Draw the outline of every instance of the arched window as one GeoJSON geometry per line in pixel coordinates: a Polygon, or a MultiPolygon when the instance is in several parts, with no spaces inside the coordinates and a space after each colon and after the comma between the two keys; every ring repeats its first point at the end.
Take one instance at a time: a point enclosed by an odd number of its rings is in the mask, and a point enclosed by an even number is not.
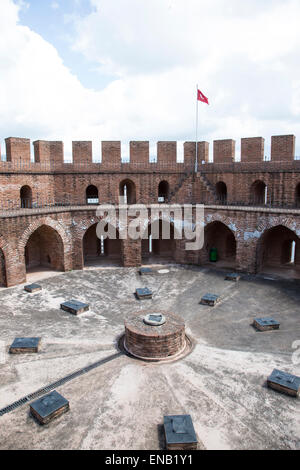
{"type": "Polygon", "coordinates": [[[20,202],[21,208],[31,208],[32,206],[32,191],[30,187],[26,185],[27,186],[23,186],[20,191],[20,202]]]}
{"type": "Polygon", "coordinates": [[[295,197],[296,207],[300,207],[300,182],[296,187],[295,197]]]}
{"type": "Polygon", "coordinates": [[[136,202],[136,190],[135,185],[131,180],[127,179],[121,182],[119,188],[119,195],[124,198],[124,203],[127,204],[135,204],[136,202]]]}
{"type": "Polygon", "coordinates": [[[256,180],[252,185],[250,189],[250,201],[252,204],[256,204],[263,205],[267,203],[267,188],[266,184],[262,181],[260,180],[256,180]]]}
{"type": "Polygon", "coordinates": [[[89,204],[97,204],[99,203],[98,190],[96,186],[92,185],[91,185],[87,187],[86,192],[86,203],[89,204]]]}
{"type": "Polygon", "coordinates": [[[225,204],[227,201],[227,187],[225,183],[221,181],[216,184],[216,193],[218,200],[221,204],[225,204]]]}
{"type": "Polygon", "coordinates": [[[162,181],[159,183],[158,192],[158,202],[166,203],[169,197],[169,185],[167,181],[162,181]]]}

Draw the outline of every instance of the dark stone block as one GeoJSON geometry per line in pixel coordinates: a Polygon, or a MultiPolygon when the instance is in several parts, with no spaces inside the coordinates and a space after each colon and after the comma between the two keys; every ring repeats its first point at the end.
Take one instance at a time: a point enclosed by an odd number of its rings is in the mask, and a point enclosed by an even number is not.
{"type": "Polygon", "coordinates": [[[141,276],[144,275],[149,275],[154,273],[155,272],[151,269],[153,268],[140,268],[139,272],[141,276]]]}
{"type": "Polygon", "coordinates": [[[279,329],[280,323],[275,320],[271,318],[255,318],[253,322],[253,326],[260,331],[266,331],[270,330],[279,329]]]}
{"type": "Polygon", "coordinates": [[[29,285],[28,285],[24,287],[24,289],[25,291],[30,293],[34,293],[38,291],[41,291],[42,289],[43,288],[39,285],[34,283],[29,285]]]}
{"type": "Polygon", "coordinates": [[[152,297],[152,291],[146,287],[147,288],[140,288],[136,289],[136,294],[137,298],[141,300],[142,299],[151,299],[152,297]]]}
{"type": "Polygon", "coordinates": [[[54,391],[49,394],[37,400],[30,405],[30,411],[33,416],[42,424],[46,424],[69,410],[69,402],[62,396],[58,392],[54,391]]]}
{"type": "Polygon", "coordinates": [[[167,450],[197,450],[197,443],[198,443],[192,420],[190,415],[175,415],[173,416],[164,416],[164,429],[166,442],[166,446],[167,450]]]}
{"type": "Polygon", "coordinates": [[[238,282],[240,279],[240,275],[236,273],[230,273],[226,275],[225,280],[236,282],[238,282]]]}
{"type": "Polygon", "coordinates": [[[15,338],[15,339],[9,349],[9,352],[12,354],[33,353],[37,353],[39,349],[41,338],[35,337],[31,338],[15,338]]]}
{"type": "Polygon", "coordinates": [[[61,309],[75,315],[77,315],[89,310],[89,305],[75,300],[71,300],[61,304],[61,309]]]}
{"type": "Polygon", "coordinates": [[[200,302],[201,304],[205,305],[214,306],[219,302],[220,298],[218,295],[208,293],[203,296],[200,302]]]}
{"type": "Polygon", "coordinates": [[[267,382],[268,387],[283,393],[293,396],[297,397],[299,395],[300,383],[300,377],[275,369],[274,369],[271,375],[268,377],[267,382]]]}

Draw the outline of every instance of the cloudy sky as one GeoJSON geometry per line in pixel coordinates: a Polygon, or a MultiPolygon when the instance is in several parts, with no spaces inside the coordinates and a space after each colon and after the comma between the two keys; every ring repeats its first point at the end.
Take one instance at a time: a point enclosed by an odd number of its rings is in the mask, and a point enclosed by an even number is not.
{"type": "Polygon", "coordinates": [[[66,158],[70,157],[71,140],[93,140],[94,159],[100,156],[100,140],[149,140],[153,144],[159,140],[195,140],[196,84],[209,99],[211,105],[199,104],[199,140],[236,138],[238,158],[241,137],[262,136],[266,138],[266,154],[269,153],[271,135],[296,134],[296,154],[300,155],[300,27],[300,0],[41,0],[0,0],[0,134],[4,153],[3,138],[10,136],[26,137],[33,139],[65,140],[66,158]]]}

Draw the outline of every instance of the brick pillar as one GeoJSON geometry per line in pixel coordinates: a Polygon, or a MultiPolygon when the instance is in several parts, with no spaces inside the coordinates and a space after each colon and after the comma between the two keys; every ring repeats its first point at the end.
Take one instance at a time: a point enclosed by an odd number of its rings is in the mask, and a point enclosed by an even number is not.
{"type": "Polygon", "coordinates": [[[295,156],[295,135],[282,135],[280,136],[271,136],[271,161],[293,161],[295,156]]]}
{"type": "Polygon", "coordinates": [[[17,163],[15,162],[29,163],[31,159],[30,153],[30,139],[9,137],[5,139],[6,147],[6,157],[7,161],[17,163]]]}
{"type": "Polygon", "coordinates": [[[121,166],[121,142],[119,141],[102,141],[102,158],[101,169],[118,170],[120,170],[121,166]]]}
{"type": "Polygon", "coordinates": [[[124,267],[132,267],[141,266],[142,262],[142,246],[141,239],[133,240],[129,238],[125,239],[127,240],[121,240],[121,250],[122,262],[124,267]]]}
{"type": "Polygon", "coordinates": [[[73,164],[91,164],[92,162],[92,142],[90,141],[73,141],[72,144],[73,164]]]}
{"type": "Polygon", "coordinates": [[[241,141],[241,161],[244,162],[260,162],[264,160],[264,145],[265,139],[261,137],[255,137],[251,138],[242,138],[241,141]]]}
{"type": "Polygon", "coordinates": [[[130,144],[130,164],[139,163],[141,164],[141,168],[143,168],[143,164],[144,164],[148,165],[149,161],[149,142],[147,141],[131,141],[130,144]]]}
{"type": "Polygon", "coordinates": [[[163,168],[169,168],[171,169],[176,164],[177,158],[177,142],[175,141],[161,141],[157,143],[157,160],[158,164],[162,165],[163,168]]]}
{"type": "Polygon", "coordinates": [[[235,157],[235,141],[231,139],[227,139],[223,140],[215,140],[213,144],[213,159],[214,163],[230,163],[234,161],[235,157]]]}

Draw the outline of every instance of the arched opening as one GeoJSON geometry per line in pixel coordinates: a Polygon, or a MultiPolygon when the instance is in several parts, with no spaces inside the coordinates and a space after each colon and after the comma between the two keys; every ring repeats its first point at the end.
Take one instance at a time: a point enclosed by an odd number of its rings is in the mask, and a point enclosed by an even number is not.
{"type": "Polygon", "coordinates": [[[231,268],[235,268],[236,262],[236,241],[233,233],[226,225],[218,221],[210,223],[205,227],[204,236],[204,247],[202,252],[203,256],[203,262],[213,263],[218,265],[218,267],[231,268]]]}
{"type": "Polygon", "coordinates": [[[121,182],[119,186],[119,195],[124,198],[124,203],[127,204],[135,204],[136,202],[136,190],[135,185],[131,180],[127,179],[121,182]]]}
{"type": "Polygon", "coordinates": [[[159,183],[158,192],[158,202],[162,203],[166,203],[168,201],[169,195],[169,185],[167,181],[162,181],[159,183]]]}
{"type": "Polygon", "coordinates": [[[174,238],[174,224],[165,220],[157,220],[150,224],[149,224],[146,230],[148,234],[148,238],[142,240],[142,264],[161,264],[174,262],[176,250],[176,242],[174,238]]]}
{"type": "Polygon", "coordinates": [[[98,192],[98,188],[96,186],[92,185],[91,185],[87,187],[86,192],[86,203],[89,204],[98,204],[99,202],[98,192]]]}
{"type": "MultiPolygon", "coordinates": [[[[85,233],[83,239],[83,248],[84,266],[122,266],[121,240],[119,238],[119,234],[118,230],[114,230],[113,227],[110,227],[116,235],[116,239],[110,238],[98,237],[97,232],[97,223],[90,227],[85,233]]],[[[109,229],[108,224],[105,228],[105,232],[109,229]]]]}
{"type": "Polygon", "coordinates": [[[23,186],[20,191],[20,202],[21,208],[31,208],[32,206],[32,191],[30,187],[26,185],[27,186],[23,186]]]}
{"type": "Polygon", "coordinates": [[[290,277],[290,276],[299,278],[300,274],[299,270],[300,266],[300,241],[296,234],[291,230],[286,227],[279,225],[268,230],[263,234],[258,244],[258,248],[257,271],[278,274],[290,277]]]}
{"type": "Polygon", "coordinates": [[[227,202],[227,187],[225,183],[221,181],[216,184],[216,192],[217,198],[219,203],[224,204],[227,202]]]}
{"type": "Polygon", "coordinates": [[[56,230],[46,225],[42,225],[33,233],[31,235],[25,247],[25,256],[26,272],[29,273],[44,271],[64,271],[64,248],[62,238],[56,230]]]}
{"type": "Polygon", "coordinates": [[[257,180],[251,185],[250,192],[250,202],[253,204],[263,205],[267,203],[267,187],[265,183],[263,181],[257,180]]]}
{"type": "Polygon", "coordinates": [[[0,249],[0,287],[7,287],[6,269],[5,258],[4,254],[2,249],[0,249]]]}
{"type": "Polygon", "coordinates": [[[300,183],[296,186],[295,197],[296,207],[300,207],[300,183]]]}

